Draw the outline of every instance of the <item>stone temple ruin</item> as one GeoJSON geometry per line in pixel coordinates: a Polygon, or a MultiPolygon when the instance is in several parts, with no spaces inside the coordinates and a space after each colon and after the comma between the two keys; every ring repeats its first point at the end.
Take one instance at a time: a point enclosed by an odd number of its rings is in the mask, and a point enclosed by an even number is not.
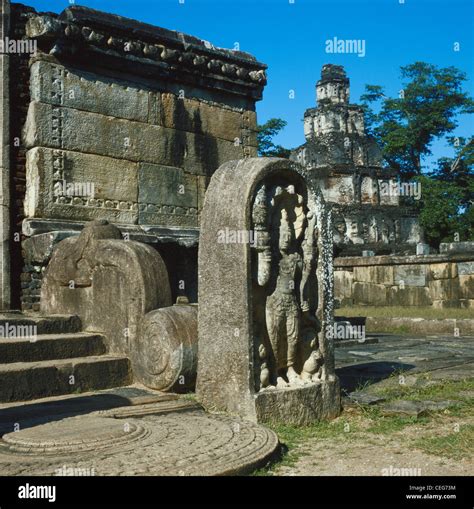
{"type": "Polygon", "coordinates": [[[363,108],[349,102],[349,80],[342,66],[328,64],[323,66],[320,79],[316,85],[317,108],[308,108],[304,115],[304,131],[306,142],[291,152],[291,159],[302,164],[319,184],[324,197],[333,212],[334,239],[340,255],[360,255],[363,250],[371,250],[377,254],[414,254],[416,244],[423,239],[416,212],[412,207],[400,205],[399,178],[397,171],[383,168],[381,151],[374,140],[365,133],[363,108]]]}
{"type": "MultiPolygon", "coordinates": [[[[334,350],[328,330],[333,321],[332,221],[321,192],[299,164],[286,159],[257,159],[255,102],[262,98],[266,66],[247,53],[219,48],[194,37],[75,5],[58,15],[3,1],[2,35],[37,41],[35,54],[2,54],[2,136],[4,149],[2,153],[2,293],[0,321],[5,330],[31,326],[38,333],[33,344],[30,337],[0,338],[0,401],[15,402],[120,387],[133,392],[152,389],[133,409],[105,410],[84,417],[80,461],[87,463],[87,451],[100,445],[141,464],[155,464],[152,447],[185,433],[201,435],[189,440],[188,463],[176,457],[176,466],[154,466],[151,473],[237,473],[262,465],[278,450],[277,435],[255,423],[273,421],[302,424],[337,416],[341,408],[338,380],[334,372],[334,350]],[[128,444],[114,419],[126,418],[134,438],[128,444]],[[178,399],[177,393],[195,391],[200,404],[178,399]],[[203,460],[200,447],[214,449],[218,461],[203,460]],[[142,402],[165,401],[161,410],[142,402]],[[229,417],[204,413],[223,409],[229,417]],[[172,413],[188,409],[187,418],[172,413]],[[142,455],[137,440],[148,448],[142,455]],[[245,240],[233,242],[232,233],[245,240]]],[[[57,457],[74,452],[76,421],[66,419],[3,436],[6,447],[0,454],[0,466],[12,451],[21,452],[21,469],[47,475],[57,457]],[[43,435],[50,437],[51,457],[42,463],[35,453],[43,435]]],[[[110,454],[102,463],[108,474],[118,472],[110,454]]],[[[171,460],[176,454],[176,443],[166,445],[171,460]]]]}

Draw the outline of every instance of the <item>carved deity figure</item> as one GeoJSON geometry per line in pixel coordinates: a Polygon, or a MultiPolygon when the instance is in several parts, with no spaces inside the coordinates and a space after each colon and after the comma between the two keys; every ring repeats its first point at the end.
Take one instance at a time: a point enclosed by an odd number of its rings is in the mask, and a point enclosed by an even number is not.
{"type": "Polygon", "coordinates": [[[268,341],[262,341],[258,348],[260,363],[260,387],[265,388],[281,388],[293,385],[301,385],[317,378],[323,357],[317,351],[317,340],[313,339],[308,357],[301,360],[302,348],[302,331],[312,327],[316,338],[318,327],[318,320],[310,314],[308,281],[315,264],[315,219],[311,214],[306,212],[302,196],[295,193],[293,185],[286,188],[277,187],[270,202],[270,212],[267,216],[266,188],[262,186],[258,192],[254,203],[253,218],[257,241],[257,284],[266,289],[264,315],[268,341]],[[270,227],[270,234],[265,227],[270,227]]]}
{"type": "Polygon", "coordinates": [[[333,233],[333,239],[335,244],[351,244],[352,242],[347,234],[347,226],[344,217],[340,216],[335,216],[333,223],[334,232],[333,233]]]}

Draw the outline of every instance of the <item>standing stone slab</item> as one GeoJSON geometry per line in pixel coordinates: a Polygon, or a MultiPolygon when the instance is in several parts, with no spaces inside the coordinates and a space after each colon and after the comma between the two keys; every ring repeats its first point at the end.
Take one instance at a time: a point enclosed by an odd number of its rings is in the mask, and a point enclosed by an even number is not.
{"type": "Polygon", "coordinates": [[[199,252],[199,305],[198,320],[199,354],[197,385],[197,397],[209,410],[224,411],[255,421],[276,421],[300,425],[337,416],[341,409],[339,383],[334,371],[334,351],[330,329],[333,319],[333,288],[332,245],[330,219],[317,189],[307,182],[299,165],[282,159],[270,158],[255,158],[225,163],[214,174],[208,188],[202,213],[199,252]]]}

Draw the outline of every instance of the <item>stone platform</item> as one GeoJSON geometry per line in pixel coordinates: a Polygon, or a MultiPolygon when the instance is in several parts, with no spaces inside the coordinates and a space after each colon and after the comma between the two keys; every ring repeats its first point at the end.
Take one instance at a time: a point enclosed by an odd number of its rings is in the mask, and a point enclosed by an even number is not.
{"type": "MultiPolygon", "coordinates": [[[[65,414],[49,415],[48,423],[42,420],[37,406],[34,418],[24,411],[25,420],[20,420],[20,430],[5,433],[0,442],[0,472],[8,476],[29,475],[53,476],[58,475],[94,475],[98,476],[127,475],[181,476],[198,475],[235,475],[248,473],[267,464],[278,452],[279,444],[277,435],[260,425],[225,416],[206,414],[197,403],[184,399],[155,398],[149,397],[149,404],[136,404],[132,401],[126,406],[96,410],[84,415],[69,415],[65,414]]],[[[51,402],[45,402],[45,410],[51,407],[51,402]]],[[[69,401],[69,408],[73,410],[74,404],[69,401]]],[[[2,427],[5,432],[7,427],[5,421],[2,427]]],[[[87,409],[81,401],[82,411],[87,409]]]]}

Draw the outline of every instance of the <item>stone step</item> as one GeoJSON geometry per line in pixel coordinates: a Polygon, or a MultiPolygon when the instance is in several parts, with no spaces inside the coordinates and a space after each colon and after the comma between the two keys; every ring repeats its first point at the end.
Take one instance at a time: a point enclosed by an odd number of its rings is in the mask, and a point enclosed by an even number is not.
{"type": "Polygon", "coordinates": [[[31,335],[33,330],[35,334],[59,334],[77,332],[81,332],[81,322],[79,316],[69,315],[53,315],[45,316],[37,314],[24,314],[20,312],[12,312],[0,312],[0,337],[18,337],[31,335]]]}
{"type": "Polygon", "coordinates": [[[74,358],[106,354],[106,348],[102,336],[98,334],[83,333],[50,334],[40,335],[35,337],[17,338],[0,338],[0,364],[8,363],[31,362],[58,359],[74,358]]]}
{"type": "Polygon", "coordinates": [[[24,401],[52,396],[104,389],[129,385],[132,380],[130,365],[128,358],[114,355],[103,355],[79,358],[55,360],[48,360],[37,362],[19,362],[0,365],[0,402],[24,401]]]}

